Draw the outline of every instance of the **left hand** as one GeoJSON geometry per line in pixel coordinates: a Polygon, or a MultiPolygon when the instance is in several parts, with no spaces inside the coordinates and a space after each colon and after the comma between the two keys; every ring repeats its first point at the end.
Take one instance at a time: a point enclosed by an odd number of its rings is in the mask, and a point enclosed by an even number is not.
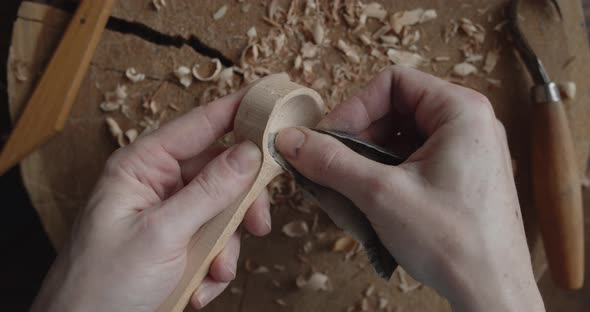
{"type": "MultiPolygon", "coordinates": [[[[238,199],[253,183],[261,163],[261,152],[252,142],[247,141],[226,149],[214,145],[215,141],[230,130],[237,108],[246,90],[241,91],[197,108],[128,146],[117,151],[111,156],[87,206],[80,214],[74,226],[71,238],[55,261],[33,306],[32,311],[154,311],[174,289],[182,276],[186,263],[187,245],[195,232],[204,224],[238,199]]],[[[201,308],[222,292],[235,275],[240,245],[240,237],[237,231],[211,265],[209,273],[191,299],[192,307],[201,308]]],[[[264,192],[250,207],[243,222],[244,228],[254,235],[261,236],[270,232],[270,219],[268,193],[264,192]]]]}

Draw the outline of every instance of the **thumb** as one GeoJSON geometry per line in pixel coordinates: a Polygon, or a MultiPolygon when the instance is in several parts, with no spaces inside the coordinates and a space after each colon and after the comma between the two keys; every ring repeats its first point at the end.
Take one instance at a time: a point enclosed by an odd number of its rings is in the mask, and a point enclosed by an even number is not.
{"type": "Polygon", "coordinates": [[[190,238],[199,228],[226,208],[235,203],[251,186],[260,168],[261,162],[261,152],[255,144],[249,141],[245,141],[227,150],[208,163],[194,179],[182,189],[163,203],[161,210],[164,224],[171,227],[171,231],[182,237],[190,238]]]}
{"type": "Polygon", "coordinates": [[[373,203],[377,200],[376,195],[387,194],[391,188],[392,181],[391,177],[393,172],[396,168],[377,163],[356,153],[334,138],[305,128],[288,128],[279,132],[275,141],[276,147],[283,157],[302,174],[311,180],[319,184],[332,189],[347,197],[360,206],[373,203]]]}

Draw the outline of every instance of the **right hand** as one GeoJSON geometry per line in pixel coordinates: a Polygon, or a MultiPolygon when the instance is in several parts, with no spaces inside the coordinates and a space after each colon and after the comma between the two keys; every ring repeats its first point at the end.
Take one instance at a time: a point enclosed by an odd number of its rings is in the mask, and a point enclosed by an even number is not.
{"type": "Polygon", "coordinates": [[[360,156],[333,138],[305,129],[292,128],[282,130],[277,137],[277,147],[281,153],[298,171],[315,182],[335,190],[348,197],[366,214],[382,241],[403,268],[419,281],[434,288],[449,300],[455,311],[544,311],[543,303],[534,279],[515,186],[505,132],[486,97],[474,91],[412,69],[395,66],[384,70],[360,93],[338,106],[319,124],[320,128],[342,131],[385,145],[395,136],[390,116],[394,114],[401,114],[414,119],[419,131],[427,138],[426,142],[401,165],[397,167],[383,165],[360,156]]]}

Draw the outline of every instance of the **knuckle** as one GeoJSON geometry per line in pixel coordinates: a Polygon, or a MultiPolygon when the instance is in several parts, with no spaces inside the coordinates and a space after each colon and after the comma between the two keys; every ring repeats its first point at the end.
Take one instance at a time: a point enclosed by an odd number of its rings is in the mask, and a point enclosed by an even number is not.
{"type": "Polygon", "coordinates": [[[107,160],[105,164],[105,168],[104,170],[106,174],[114,174],[120,171],[125,165],[128,161],[129,157],[129,152],[130,152],[128,148],[120,148],[115,151],[107,160]]]}
{"type": "Polygon", "coordinates": [[[209,170],[204,170],[191,182],[197,184],[199,188],[203,191],[204,195],[211,199],[211,200],[215,201],[219,200],[223,198],[223,193],[220,186],[218,179],[215,174],[211,174],[209,170]]]}
{"type": "Polygon", "coordinates": [[[493,123],[496,119],[493,107],[489,99],[484,95],[474,90],[463,87],[457,86],[457,91],[453,95],[453,101],[460,104],[459,108],[472,120],[477,123],[487,127],[494,124],[493,123]]]}
{"type": "Polygon", "coordinates": [[[478,92],[472,90],[468,90],[467,94],[468,94],[467,98],[474,109],[478,116],[489,118],[494,116],[493,108],[488,98],[482,94],[478,92]]]}
{"type": "Polygon", "coordinates": [[[499,130],[503,137],[506,137],[507,135],[506,129],[502,122],[501,121],[497,119],[496,122],[496,124],[499,130]]]}
{"type": "Polygon", "coordinates": [[[338,170],[341,165],[342,149],[338,147],[332,146],[327,148],[325,152],[321,154],[318,164],[317,171],[320,177],[324,177],[328,176],[332,172],[338,170]]]}
{"type": "Polygon", "coordinates": [[[149,238],[149,241],[159,243],[168,244],[172,238],[170,233],[172,232],[167,228],[162,216],[162,212],[161,207],[145,214],[143,220],[143,229],[149,238]]]}
{"type": "Polygon", "coordinates": [[[385,175],[376,175],[367,179],[366,184],[367,190],[366,194],[370,194],[368,200],[370,205],[375,207],[380,206],[387,206],[387,200],[390,196],[392,191],[391,183],[390,182],[385,175]]]}

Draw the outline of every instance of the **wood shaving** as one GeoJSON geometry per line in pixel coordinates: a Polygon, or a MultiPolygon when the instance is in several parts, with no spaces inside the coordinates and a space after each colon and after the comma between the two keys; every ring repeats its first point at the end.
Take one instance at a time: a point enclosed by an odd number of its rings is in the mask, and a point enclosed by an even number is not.
{"type": "Polygon", "coordinates": [[[569,100],[573,100],[576,98],[577,92],[577,86],[575,82],[571,81],[566,81],[568,82],[563,82],[558,84],[559,89],[561,94],[564,98],[569,100]]]}
{"type": "Polygon", "coordinates": [[[400,41],[398,37],[393,35],[382,35],[384,36],[380,36],[379,38],[385,47],[391,47],[396,48],[400,47],[400,41]]]}
{"type": "Polygon", "coordinates": [[[423,57],[419,54],[391,48],[387,50],[387,55],[389,59],[393,64],[405,66],[413,68],[416,68],[420,66],[424,63],[423,57]]]}
{"type": "Polygon", "coordinates": [[[299,289],[310,291],[329,291],[331,288],[330,280],[327,274],[316,272],[311,274],[311,276],[307,279],[300,275],[296,279],[296,285],[299,289]]]}
{"type": "Polygon", "coordinates": [[[451,58],[447,56],[438,56],[431,59],[435,62],[447,62],[451,60],[451,58]]]}
{"type": "MultiPolygon", "coordinates": [[[[148,113],[152,115],[156,115],[160,110],[160,108],[155,100],[155,99],[161,91],[165,83],[161,82],[155,92],[150,96],[148,97],[144,97],[142,101],[142,108],[148,113]]],[[[169,104],[172,105],[173,107],[173,104],[169,104]]],[[[178,109],[178,107],[175,108],[178,109]]],[[[164,116],[159,116],[162,117],[164,116]]]]}
{"type": "Polygon", "coordinates": [[[425,10],[421,8],[408,11],[397,12],[391,15],[390,19],[390,23],[393,29],[397,34],[401,34],[404,27],[411,26],[418,24],[424,23],[432,20],[436,18],[437,14],[435,10],[425,10]]]}
{"type": "Polygon", "coordinates": [[[285,271],[286,267],[283,265],[275,264],[274,266],[273,264],[273,268],[277,271],[281,271],[279,272],[285,271]]]}
{"type": "Polygon", "coordinates": [[[167,5],[165,0],[152,0],[152,4],[154,8],[158,11],[159,11],[164,7],[167,5]]]}
{"type": "Polygon", "coordinates": [[[360,307],[361,311],[368,311],[370,310],[370,306],[367,298],[363,298],[361,301],[360,307]]]}
{"type": "Polygon", "coordinates": [[[359,39],[364,45],[368,46],[372,46],[373,44],[373,42],[370,36],[365,33],[359,35],[359,39]]]}
{"type": "Polygon", "coordinates": [[[470,20],[466,18],[462,18],[461,20],[460,18],[460,29],[469,37],[474,39],[476,43],[481,44],[485,41],[486,32],[484,27],[478,24],[475,24],[470,20]]]}
{"type": "Polygon", "coordinates": [[[111,117],[106,117],[105,120],[106,123],[109,131],[113,138],[118,139],[116,140],[120,141],[119,137],[122,137],[123,133],[118,123],[111,117]]]}
{"type": "Polygon", "coordinates": [[[282,229],[282,232],[287,236],[292,238],[296,238],[305,236],[309,233],[309,229],[307,223],[303,220],[295,220],[284,225],[282,229]]]}
{"type": "Polygon", "coordinates": [[[380,297],[378,300],[378,308],[379,310],[383,310],[387,308],[388,306],[388,299],[384,298],[385,297],[380,297]]]}
{"type": "Polygon", "coordinates": [[[248,30],[246,34],[249,40],[249,42],[253,42],[253,40],[255,40],[257,36],[257,31],[255,27],[253,26],[248,30]]]}
{"type": "Polygon", "coordinates": [[[132,128],[133,129],[127,129],[129,130],[125,131],[124,136],[128,143],[130,144],[134,142],[137,138],[139,133],[138,132],[137,130],[132,128]]]}
{"type": "Polygon", "coordinates": [[[337,48],[342,52],[343,52],[346,57],[353,63],[360,63],[360,58],[356,51],[349,45],[344,41],[340,39],[339,39],[337,44],[337,48]]]}
{"type": "Polygon", "coordinates": [[[319,50],[317,46],[310,42],[305,42],[302,46],[300,50],[300,54],[302,58],[313,58],[317,56],[319,50]]]}
{"type": "Polygon", "coordinates": [[[316,60],[304,60],[302,64],[303,72],[304,76],[309,76],[312,72],[313,74],[313,67],[320,61],[316,60]]]}
{"type": "Polygon", "coordinates": [[[28,70],[24,63],[20,61],[14,61],[12,65],[14,76],[17,82],[24,82],[28,80],[29,78],[27,74],[28,70]]]}
{"type": "Polygon", "coordinates": [[[312,36],[314,43],[318,45],[322,44],[323,41],[325,36],[325,32],[324,27],[319,20],[316,20],[316,21],[313,26],[312,32],[312,36]]]}
{"type": "Polygon", "coordinates": [[[408,31],[404,31],[405,35],[404,33],[403,38],[401,42],[402,46],[409,46],[413,45],[419,41],[421,37],[421,34],[419,30],[416,30],[412,32],[408,31]]]}
{"type": "Polygon", "coordinates": [[[492,78],[486,78],[486,80],[492,87],[496,87],[497,88],[501,87],[501,80],[492,78]]]}
{"type": "Polygon", "coordinates": [[[373,294],[375,290],[375,286],[372,284],[370,284],[366,289],[364,292],[364,296],[367,297],[369,297],[373,294]]]}
{"type": "Polygon", "coordinates": [[[213,20],[217,21],[224,17],[227,12],[228,8],[228,6],[226,5],[222,5],[213,15],[213,20]]]}
{"type": "Polygon", "coordinates": [[[319,7],[318,2],[317,4],[316,0],[306,0],[304,15],[308,16],[317,11],[319,7]]]}
{"type": "Polygon", "coordinates": [[[487,52],[484,65],[483,68],[484,71],[489,74],[489,73],[493,72],[498,62],[499,58],[500,55],[498,50],[492,50],[487,52]]]}
{"type": "Polygon", "coordinates": [[[413,284],[410,284],[407,280],[407,273],[401,268],[395,271],[398,272],[400,283],[399,282],[398,287],[402,292],[403,293],[407,293],[415,290],[421,287],[423,285],[415,280],[413,284]]]}
{"type": "Polygon", "coordinates": [[[304,245],[303,247],[303,251],[305,254],[309,254],[312,250],[313,246],[313,243],[311,241],[307,241],[304,245]]]}
{"type": "Polygon", "coordinates": [[[294,69],[298,70],[302,68],[302,60],[303,62],[301,55],[297,55],[295,59],[294,60],[294,66],[293,64],[294,69]]]}
{"type": "Polygon", "coordinates": [[[130,67],[125,71],[125,75],[131,82],[136,83],[144,80],[146,76],[142,73],[139,73],[134,67],[130,67]]]}
{"type": "Polygon", "coordinates": [[[494,31],[498,32],[502,31],[503,28],[509,23],[508,20],[504,20],[493,27],[494,31]]]}
{"type": "Polygon", "coordinates": [[[274,20],[276,15],[277,15],[278,9],[278,5],[277,0],[271,0],[269,4],[267,9],[268,17],[270,20],[274,20]]]}
{"type": "Polygon", "coordinates": [[[366,24],[367,19],[370,18],[374,18],[380,21],[383,21],[387,15],[387,12],[380,3],[374,2],[364,5],[364,7],[360,15],[359,19],[359,23],[363,25],[366,24]]]}
{"type": "Polygon", "coordinates": [[[106,112],[110,112],[115,111],[121,108],[125,103],[127,96],[127,90],[126,86],[122,85],[118,85],[115,89],[111,91],[107,91],[104,96],[104,100],[99,106],[102,111],[106,112]]]}
{"type": "Polygon", "coordinates": [[[388,34],[391,30],[391,26],[388,24],[386,24],[382,26],[374,32],[372,33],[371,37],[376,40],[377,39],[388,34]]]}
{"type": "Polygon", "coordinates": [[[255,262],[248,258],[248,259],[245,260],[244,265],[245,270],[250,273],[255,274],[262,274],[269,273],[270,271],[271,270],[267,267],[263,265],[259,265],[255,263],[255,262]]]}
{"type": "Polygon", "coordinates": [[[174,70],[174,74],[178,79],[181,85],[182,85],[186,88],[187,88],[192,84],[193,78],[192,74],[191,73],[191,69],[185,66],[181,66],[174,70]]]}
{"type": "Polygon", "coordinates": [[[274,303],[280,306],[285,306],[288,304],[282,299],[278,298],[274,300],[274,303]]]}
{"type": "Polygon", "coordinates": [[[224,69],[219,73],[219,82],[220,86],[224,87],[233,88],[234,86],[234,78],[235,76],[233,67],[229,67],[224,69]]]}
{"type": "Polygon", "coordinates": [[[270,271],[268,267],[261,265],[256,268],[257,269],[252,270],[251,274],[252,273],[257,274],[269,273],[270,271]]]}
{"type": "Polygon", "coordinates": [[[214,81],[219,78],[219,76],[223,68],[223,66],[220,61],[219,59],[215,58],[211,59],[210,63],[214,66],[212,71],[210,70],[209,69],[209,73],[207,73],[203,75],[200,71],[202,65],[198,64],[194,65],[192,69],[192,73],[195,78],[200,81],[214,81]]]}
{"type": "Polygon", "coordinates": [[[259,55],[259,45],[255,43],[252,43],[243,50],[240,60],[241,67],[244,68],[256,63],[257,63],[259,55]]]}
{"type": "Polygon", "coordinates": [[[235,295],[240,294],[242,293],[242,289],[241,289],[237,287],[230,287],[230,293],[235,295]]]}
{"type": "Polygon", "coordinates": [[[335,252],[345,252],[347,253],[352,251],[356,248],[357,242],[350,236],[347,235],[340,238],[335,241],[332,247],[332,251],[335,252]]]}
{"type": "Polygon", "coordinates": [[[105,120],[108,129],[111,135],[116,141],[119,147],[123,147],[131,143],[136,139],[138,135],[137,130],[133,129],[128,130],[123,132],[116,120],[111,117],[106,117],[105,120]]]}
{"type": "Polygon", "coordinates": [[[284,46],[285,46],[286,38],[285,34],[281,33],[271,38],[272,40],[274,51],[274,53],[278,53],[283,50],[284,46]]]}
{"type": "Polygon", "coordinates": [[[312,83],[311,88],[317,91],[317,90],[321,90],[327,88],[329,84],[328,85],[328,81],[324,78],[318,78],[312,83]]]}
{"type": "Polygon", "coordinates": [[[478,72],[478,69],[473,65],[469,63],[466,62],[465,62],[454,65],[452,72],[455,76],[464,77],[474,74],[478,72]]]}
{"type": "Polygon", "coordinates": [[[473,64],[478,63],[484,60],[484,59],[483,55],[477,54],[471,54],[469,53],[466,57],[464,61],[468,63],[469,63],[473,64]]]}
{"type": "Polygon", "coordinates": [[[445,44],[448,44],[450,40],[456,36],[458,32],[459,28],[459,23],[455,20],[451,20],[446,26],[443,35],[443,40],[445,44]]]}

